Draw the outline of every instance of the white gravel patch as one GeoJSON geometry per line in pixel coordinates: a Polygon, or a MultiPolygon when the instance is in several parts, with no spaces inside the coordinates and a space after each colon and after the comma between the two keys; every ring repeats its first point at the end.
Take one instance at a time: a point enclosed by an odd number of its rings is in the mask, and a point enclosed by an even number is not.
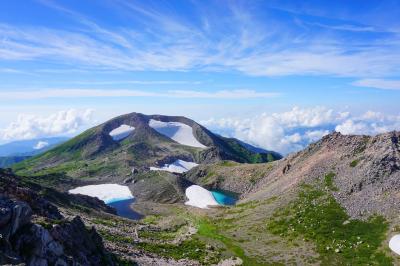
{"type": "Polygon", "coordinates": [[[134,198],[131,192],[127,186],[120,185],[116,184],[101,184],[99,185],[89,185],[75,188],[68,191],[69,193],[74,194],[80,194],[98,198],[103,201],[107,204],[118,201],[130,199],[134,198]]]}
{"type": "Polygon", "coordinates": [[[188,171],[194,167],[198,166],[198,164],[193,162],[189,162],[182,160],[177,160],[171,164],[164,164],[164,166],[160,167],[150,167],[150,170],[157,171],[167,171],[173,173],[183,173],[188,171]]]}
{"type": "Polygon", "coordinates": [[[177,122],[164,122],[151,119],[149,122],[149,126],[156,130],[158,132],[168,137],[181,144],[194,147],[202,148],[206,148],[206,146],[202,144],[194,137],[192,127],[189,126],[183,123],[177,122]]]}
{"type": "Polygon", "coordinates": [[[109,134],[115,141],[119,141],[127,137],[133,132],[135,128],[131,126],[124,124],[123,124],[117,128],[113,129],[109,134]]]}
{"type": "Polygon", "coordinates": [[[395,235],[390,239],[389,244],[389,248],[398,255],[400,255],[400,234],[396,235],[395,235]]]}
{"type": "Polygon", "coordinates": [[[208,209],[209,206],[218,206],[220,205],[215,199],[211,192],[204,188],[200,186],[196,185],[192,185],[186,189],[185,193],[188,200],[185,204],[188,205],[204,209],[208,209]]]}

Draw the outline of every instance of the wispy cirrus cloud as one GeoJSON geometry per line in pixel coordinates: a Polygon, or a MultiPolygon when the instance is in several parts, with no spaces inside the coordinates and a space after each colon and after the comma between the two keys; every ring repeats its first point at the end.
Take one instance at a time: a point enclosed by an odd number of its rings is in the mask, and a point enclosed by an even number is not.
{"type": "Polygon", "coordinates": [[[200,81],[180,80],[109,80],[105,81],[74,81],[70,82],[71,84],[88,85],[109,85],[124,84],[145,85],[189,85],[187,84],[194,85],[198,85],[204,83],[204,81],[200,81]]]}
{"type": "Polygon", "coordinates": [[[154,70],[159,71],[185,71],[194,70],[217,71],[239,71],[248,75],[263,76],[308,75],[327,75],[353,77],[386,76],[397,72],[400,67],[400,38],[395,34],[388,33],[376,37],[373,26],[346,23],[334,25],[298,23],[291,24],[287,21],[261,19],[253,7],[231,3],[225,6],[217,5],[212,8],[198,4],[193,7],[198,19],[191,21],[180,15],[175,10],[158,5],[143,6],[143,3],[122,1],[116,1],[113,5],[117,11],[123,9],[134,26],[130,28],[124,27],[112,28],[103,26],[83,14],[77,12],[50,1],[42,1],[47,6],[66,15],[80,24],[80,28],[67,30],[39,27],[0,25],[0,59],[9,60],[47,60],[93,68],[130,71],[154,70]],[[371,34],[368,44],[356,35],[350,39],[335,33],[337,31],[351,31],[355,34],[371,34]],[[227,15],[222,20],[214,8],[227,15]],[[308,30],[315,27],[320,30],[308,30]]]}
{"type": "Polygon", "coordinates": [[[400,80],[379,79],[378,79],[362,79],[356,81],[352,83],[352,85],[360,87],[366,87],[379,89],[388,90],[400,90],[400,80]]]}
{"type": "Polygon", "coordinates": [[[120,89],[122,90],[98,89],[44,89],[40,90],[18,91],[13,90],[7,91],[0,91],[0,101],[9,100],[31,100],[40,99],[63,98],[99,98],[108,97],[106,98],[115,97],[149,97],[172,98],[197,98],[220,99],[268,98],[278,97],[282,94],[273,92],[259,92],[252,90],[239,89],[237,90],[223,90],[210,92],[187,90],[170,90],[163,92],[159,92],[144,90],[120,89]]]}

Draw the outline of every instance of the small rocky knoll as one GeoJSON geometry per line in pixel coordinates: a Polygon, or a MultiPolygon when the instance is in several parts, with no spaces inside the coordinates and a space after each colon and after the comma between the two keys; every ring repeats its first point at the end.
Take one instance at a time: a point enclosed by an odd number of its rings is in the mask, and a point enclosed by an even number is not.
{"type": "Polygon", "coordinates": [[[87,229],[79,216],[69,220],[64,218],[56,206],[30,188],[22,185],[20,178],[5,170],[0,169],[0,265],[8,264],[47,265],[114,265],[114,262],[104,248],[102,239],[93,227],[91,229],[87,229]]]}

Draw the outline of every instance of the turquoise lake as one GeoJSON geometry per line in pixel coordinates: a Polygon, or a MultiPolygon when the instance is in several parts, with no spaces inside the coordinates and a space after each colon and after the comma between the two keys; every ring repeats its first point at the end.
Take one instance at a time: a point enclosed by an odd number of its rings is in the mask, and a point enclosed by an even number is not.
{"type": "Polygon", "coordinates": [[[235,205],[235,204],[237,200],[236,194],[235,196],[234,193],[229,192],[220,190],[215,190],[211,192],[217,202],[222,205],[235,205]]]}
{"type": "Polygon", "coordinates": [[[134,203],[135,199],[124,199],[126,200],[114,201],[106,204],[108,205],[115,208],[117,211],[117,215],[122,217],[134,220],[138,220],[144,217],[140,214],[134,211],[131,207],[132,204],[134,203]]]}

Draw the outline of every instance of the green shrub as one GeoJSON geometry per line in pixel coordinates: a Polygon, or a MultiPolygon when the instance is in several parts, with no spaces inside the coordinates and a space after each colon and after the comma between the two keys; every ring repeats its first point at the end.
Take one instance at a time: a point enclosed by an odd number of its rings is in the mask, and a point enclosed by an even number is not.
{"type": "Polygon", "coordinates": [[[355,220],[351,220],[344,209],[335,199],[332,195],[312,187],[306,187],[300,193],[298,199],[290,204],[285,208],[276,211],[275,216],[276,218],[267,222],[267,229],[274,234],[289,238],[302,237],[305,241],[309,240],[313,241],[320,256],[322,265],[391,265],[392,259],[378,251],[388,229],[388,225],[384,218],[377,216],[370,217],[367,221],[355,220]]]}
{"type": "Polygon", "coordinates": [[[359,160],[354,160],[350,163],[350,167],[354,167],[353,168],[357,166],[359,162],[359,160]]]}
{"type": "Polygon", "coordinates": [[[324,183],[327,188],[334,191],[336,191],[339,189],[334,185],[334,181],[333,179],[336,175],[335,173],[331,172],[327,174],[324,177],[324,183]]]}

